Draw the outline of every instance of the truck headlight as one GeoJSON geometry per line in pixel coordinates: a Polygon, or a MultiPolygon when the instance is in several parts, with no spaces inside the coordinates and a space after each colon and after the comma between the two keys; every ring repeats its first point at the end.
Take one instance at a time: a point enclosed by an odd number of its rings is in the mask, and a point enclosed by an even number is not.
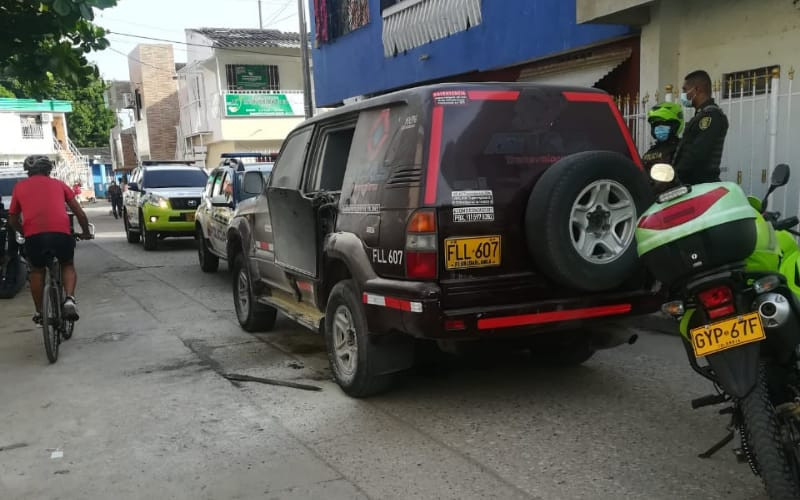
{"type": "Polygon", "coordinates": [[[167,209],[170,207],[168,199],[159,195],[151,194],[149,199],[149,203],[163,209],[167,209]]]}

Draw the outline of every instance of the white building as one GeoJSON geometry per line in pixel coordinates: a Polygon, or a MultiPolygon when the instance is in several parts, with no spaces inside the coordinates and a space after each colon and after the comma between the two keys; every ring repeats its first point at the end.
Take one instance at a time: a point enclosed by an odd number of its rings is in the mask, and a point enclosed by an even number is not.
{"type": "Polygon", "coordinates": [[[54,175],[69,183],[81,181],[85,186],[89,186],[90,174],[87,158],[78,151],[69,139],[66,114],[72,111],[71,101],[51,100],[37,101],[33,99],[0,98],[0,168],[10,167],[20,168],[26,156],[36,154],[49,156],[56,164],[54,175]]]}
{"type": "Polygon", "coordinates": [[[657,98],[664,99],[666,86],[673,86],[677,97],[685,75],[696,69],[707,70],[714,83],[714,96],[730,122],[723,160],[723,179],[739,182],[748,193],[763,195],[768,185],[769,174],[776,163],[787,163],[795,167],[789,189],[780,191],[776,201],[784,213],[796,214],[800,205],[800,142],[796,138],[800,133],[800,89],[793,89],[794,69],[800,66],[800,0],[706,0],[701,2],[686,0],[576,0],[577,22],[582,23],[609,23],[630,25],[640,28],[640,90],[637,102],[640,119],[657,98]]]}
{"type": "Polygon", "coordinates": [[[178,73],[180,116],[178,135],[177,158],[194,160],[209,167],[217,166],[222,152],[253,152],[276,153],[287,134],[304,119],[302,84],[302,69],[298,34],[273,30],[200,28],[186,30],[186,40],[188,45],[187,64],[178,73]]]}

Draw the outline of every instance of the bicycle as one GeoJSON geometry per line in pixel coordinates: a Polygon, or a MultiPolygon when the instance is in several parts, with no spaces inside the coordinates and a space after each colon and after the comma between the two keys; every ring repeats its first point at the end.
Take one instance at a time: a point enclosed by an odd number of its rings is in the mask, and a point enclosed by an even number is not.
{"type": "MultiPolygon", "coordinates": [[[[61,281],[61,266],[58,260],[54,255],[48,254],[45,275],[42,306],[42,327],[46,354],[50,363],[54,363],[58,360],[59,348],[61,341],[70,339],[74,331],[74,321],[63,317],[63,305],[65,294],[61,281]]],[[[94,237],[94,224],[89,224],[90,233],[92,238],[94,237]]],[[[79,235],[73,232],[73,237],[78,241],[79,235]]]]}

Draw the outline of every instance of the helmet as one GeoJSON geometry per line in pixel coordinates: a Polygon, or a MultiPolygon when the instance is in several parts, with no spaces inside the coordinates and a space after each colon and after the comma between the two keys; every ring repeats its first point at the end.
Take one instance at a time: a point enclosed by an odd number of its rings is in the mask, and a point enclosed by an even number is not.
{"type": "Polygon", "coordinates": [[[680,135],[684,129],[684,118],[683,109],[679,104],[670,102],[663,102],[656,105],[647,114],[648,122],[652,125],[659,123],[666,123],[673,126],[673,134],[680,135]]]}
{"type": "Polygon", "coordinates": [[[53,163],[47,156],[41,155],[32,155],[25,158],[23,166],[25,171],[27,172],[29,176],[39,174],[49,175],[53,168],[53,163]]]}

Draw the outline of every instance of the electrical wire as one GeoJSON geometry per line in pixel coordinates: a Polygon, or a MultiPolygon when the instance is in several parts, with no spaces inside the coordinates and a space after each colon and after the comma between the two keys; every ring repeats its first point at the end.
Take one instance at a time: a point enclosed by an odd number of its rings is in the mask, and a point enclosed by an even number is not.
{"type": "Polygon", "coordinates": [[[284,5],[271,16],[270,20],[266,21],[264,24],[268,26],[273,23],[275,23],[277,18],[286,11],[286,10],[289,6],[293,0],[287,0],[284,5]]]}
{"type": "Polygon", "coordinates": [[[218,47],[217,46],[186,42],[179,41],[155,37],[146,36],[107,30],[108,34],[113,34],[117,35],[154,41],[166,42],[171,43],[189,46],[193,46],[218,50],[223,50],[236,52],[251,53],[261,55],[265,53],[252,50],[238,48],[218,47]]]}
{"type": "Polygon", "coordinates": [[[108,49],[119,54],[131,59],[145,66],[147,66],[162,72],[171,76],[176,76],[176,71],[169,71],[157,66],[144,62],[139,59],[135,57],[118,50],[112,47],[108,47],[108,49]]]}

